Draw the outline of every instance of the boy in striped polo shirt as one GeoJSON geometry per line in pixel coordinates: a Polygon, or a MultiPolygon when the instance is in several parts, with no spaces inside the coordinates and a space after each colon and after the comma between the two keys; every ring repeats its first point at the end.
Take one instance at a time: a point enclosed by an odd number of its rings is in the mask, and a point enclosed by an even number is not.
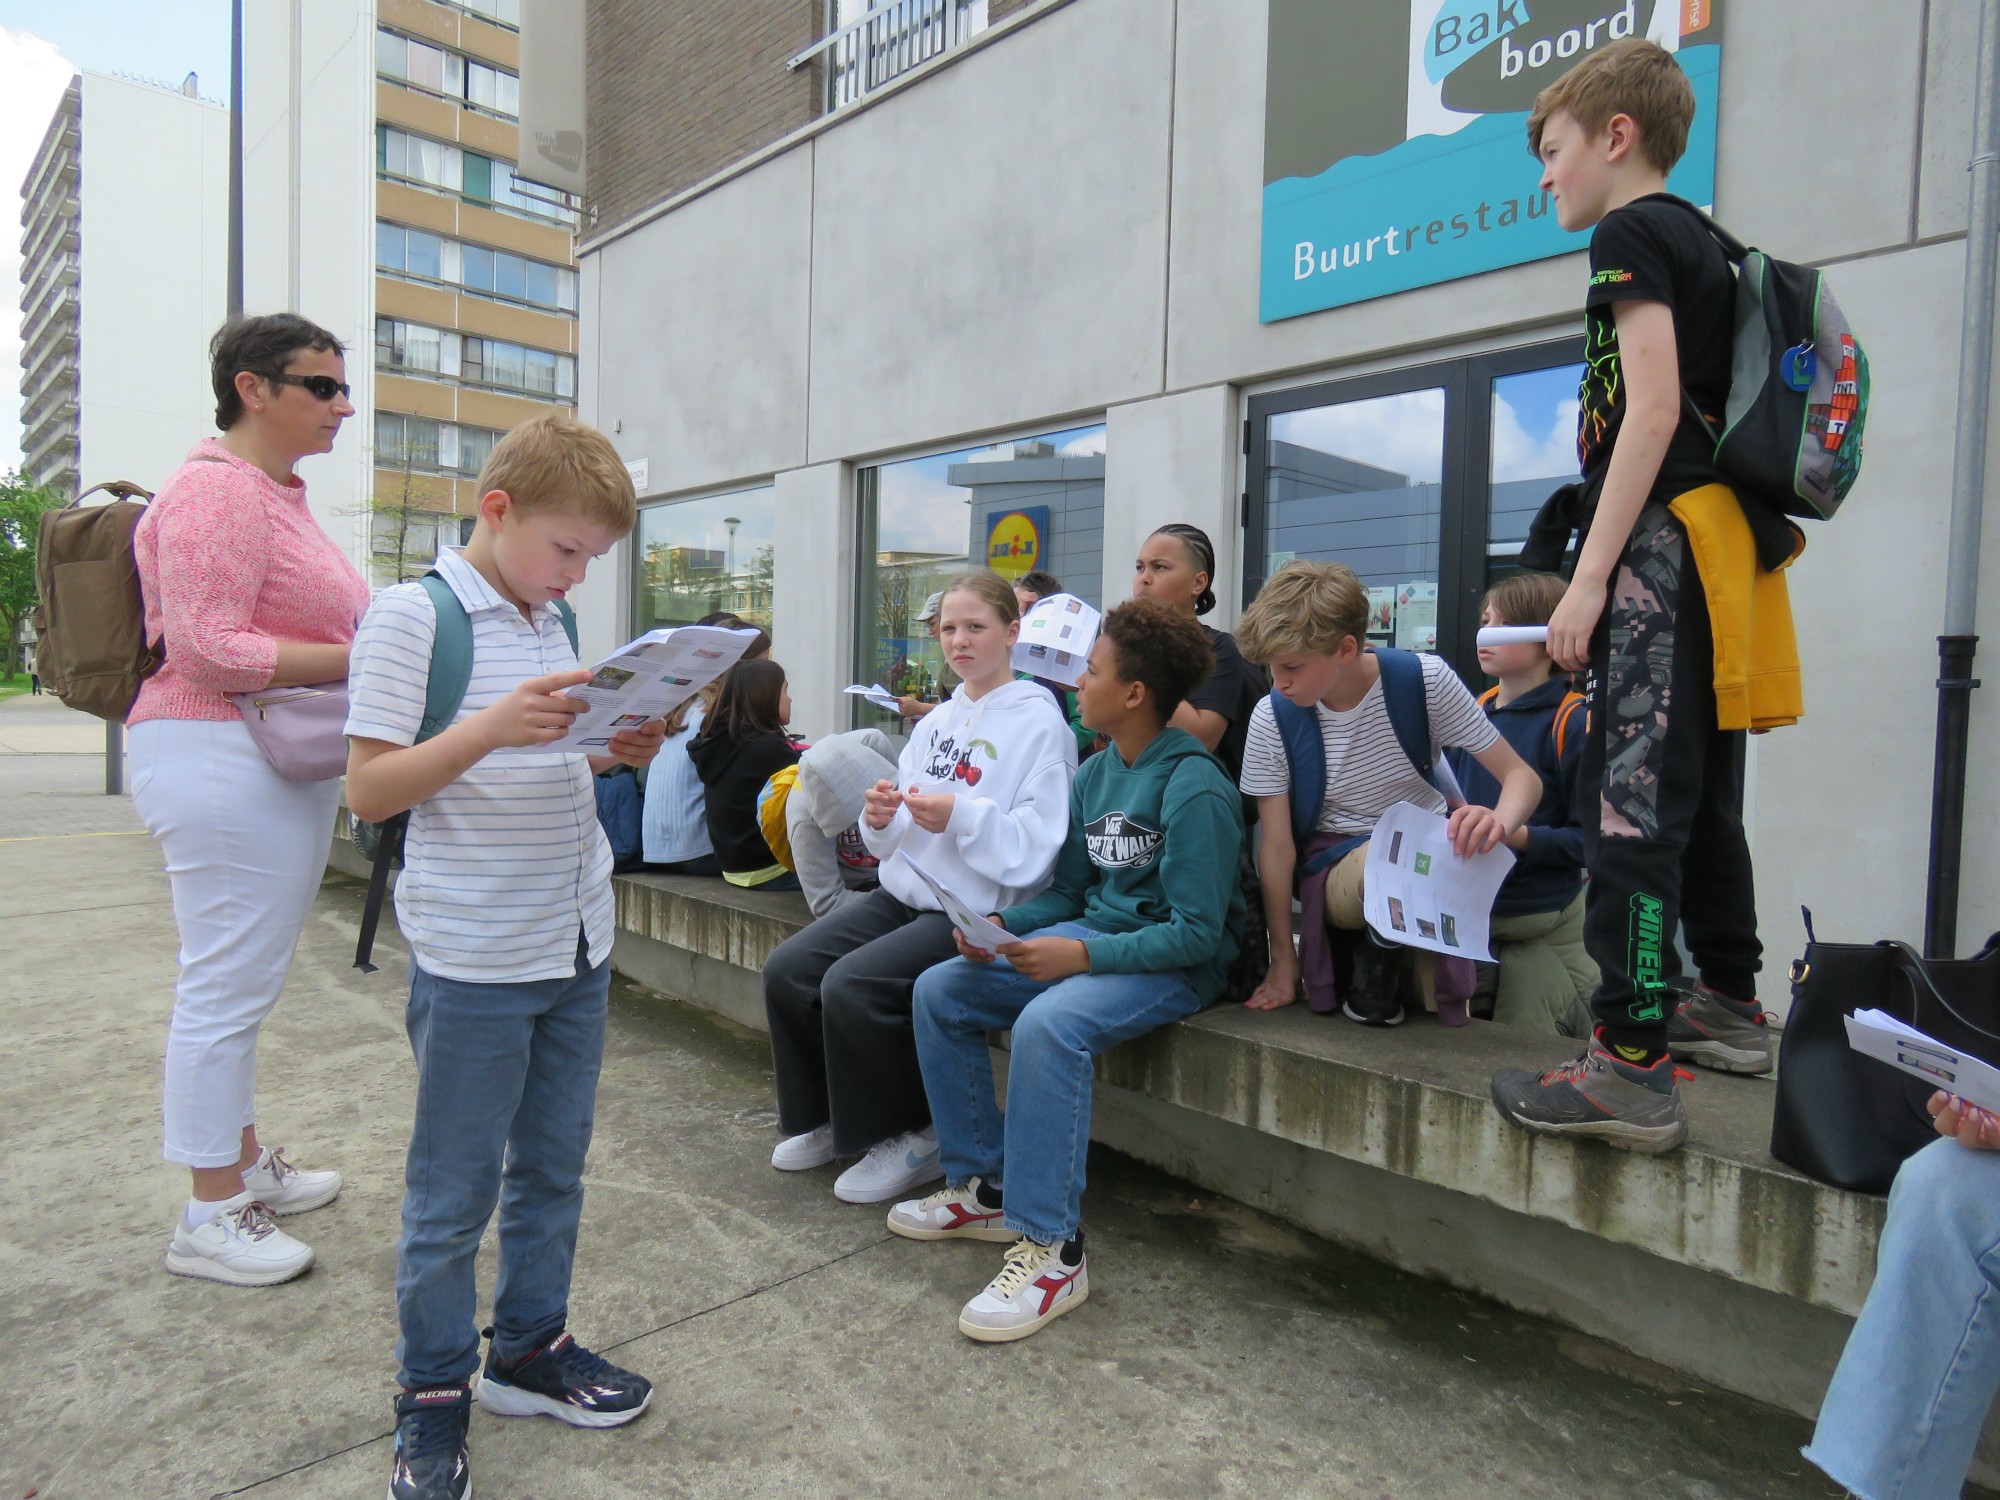
{"type": "Polygon", "coordinates": [[[577,1427],[616,1427],[637,1417],[651,1399],[650,1382],[589,1353],[565,1329],[585,1162],[604,1040],[613,926],[610,851],[595,814],[593,771],[651,762],[664,735],[657,720],[612,738],[609,757],[521,752],[557,740],[581,705],[560,690],[585,682],[556,605],[635,524],[635,492],[622,462],[603,435],[563,413],[522,424],[495,447],[480,476],[477,524],[462,554],[442,554],[437,567],[472,621],[473,657],[469,688],[451,726],[419,745],[438,614],[421,584],[399,584],[378,595],[353,642],[347,799],[354,816],[376,821],[410,810],[396,915],[414,956],[407,1024],[419,1072],[398,1254],[399,1385],[391,1500],[462,1500],[470,1487],[466,1437],[479,1354],[474,1259],[487,1222],[504,1195],[493,1326],[477,1400],[501,1416],[549,1415],[577,1427]]]}

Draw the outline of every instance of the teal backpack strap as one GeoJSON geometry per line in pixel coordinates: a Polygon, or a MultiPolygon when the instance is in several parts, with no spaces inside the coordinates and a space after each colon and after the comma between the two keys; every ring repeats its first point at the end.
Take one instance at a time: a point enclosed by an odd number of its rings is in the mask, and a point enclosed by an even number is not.
{"type": "Polygon", "coordinates": [[[425,742],[449,727],[465,697],[472,676],[473,634],[469,615],[448,582],[433,570],[418,580],[431,599],[437,618],[427,685],[425,712],[416,741],[425,742]]]}
{"type": "Polygon", "coordinates": [[[566,601],[558,599],[553,601],[556,612],[565,632],[573,652],[580,652],[578,630],[574,612],[566,601]]]}
{"type": "MultiPolygon", "coordinates": [[[[418,580],[432,602],[437,617],[426,689],[425,712],[415,741],[422,744],[451,725],[470,685],[474,636],[469,615],[450,585],[434,570],[418,580]]],[[[406,811],[381,824],[359,930],[355,966],[364,973],[373,973],[372,948],[392,866],[400,859],[409,816],[406,811]]]]}

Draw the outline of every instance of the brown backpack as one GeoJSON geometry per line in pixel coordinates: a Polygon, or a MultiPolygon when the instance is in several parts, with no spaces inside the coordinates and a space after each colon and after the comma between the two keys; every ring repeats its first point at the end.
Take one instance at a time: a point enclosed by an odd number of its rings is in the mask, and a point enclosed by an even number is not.
{"type": "Polygon", "coordinates": [[[88,489],[70,505],[41,515],[36,565],[38,603],[33,614],[37,670],[45,686],[68,706],[114,722],[124,722],[143,681],[160,668],[165,650],[146,641],[143,603],[132,538],[151,493],[128,481],[114,481],[88,489]],[[86,507],[81,502],[100,489],[116,497],[110,504],[86,507]]]}

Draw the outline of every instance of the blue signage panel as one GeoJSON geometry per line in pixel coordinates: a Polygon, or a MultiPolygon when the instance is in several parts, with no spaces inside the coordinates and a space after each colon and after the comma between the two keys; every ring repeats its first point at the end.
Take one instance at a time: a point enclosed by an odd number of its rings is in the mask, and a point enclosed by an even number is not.
{"type": "Polygon", "coordinates": [[[1694,88],[1697,110],[1685,153],[1669,179],[1670,189],[1701,205],[1713,203],[1721,29],[1718,0],[1382,0],[1368,7],[1332,6],[1324,0],[1271,0],[1260,319],[1269,322],[1582,249],[1588,234],[1561,231],[1527,146],[1526,121],[1535,95],[1591,52],[1624,36],[1647,36],[1674,52],[1694,88]]]}

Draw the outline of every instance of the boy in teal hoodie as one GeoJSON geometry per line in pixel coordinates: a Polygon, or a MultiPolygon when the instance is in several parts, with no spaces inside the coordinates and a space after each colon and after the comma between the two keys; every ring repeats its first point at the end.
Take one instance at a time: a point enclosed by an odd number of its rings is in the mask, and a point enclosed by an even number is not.
{"type": "Polygon", "coordinates": [[[992,918],[1020,939],[989,954],[957,938],[961,956],[924,972],[913,993],[917,1047],[948,1186],[930,1197],[897,1204],[888,1216],[889,1229],[910,1239],[1015,1240],[999,1275],[961,1311],[960,1332],[983,1343],[1018,1340],[1087,1299],[1088,1282],[1079,1217],[1090,1131],[1093,1058],[1111,1046],[1198,1011],[1220,995],[1246,911],[1234,876],[1243,830],[1239,796],[1226,770],[1194,737],[1166,722],[1213,669],[1212,649],[1197,622],[1151,600],[1133,600],[1107,613],[1078,690],[1083,723],[1112,742],[1078,770],[1072,793],[1069,833],[1047,891],[992,918]],[[986,1033],[1012,1028],[1006,1116],[997,1110],[986,1033]]]}

